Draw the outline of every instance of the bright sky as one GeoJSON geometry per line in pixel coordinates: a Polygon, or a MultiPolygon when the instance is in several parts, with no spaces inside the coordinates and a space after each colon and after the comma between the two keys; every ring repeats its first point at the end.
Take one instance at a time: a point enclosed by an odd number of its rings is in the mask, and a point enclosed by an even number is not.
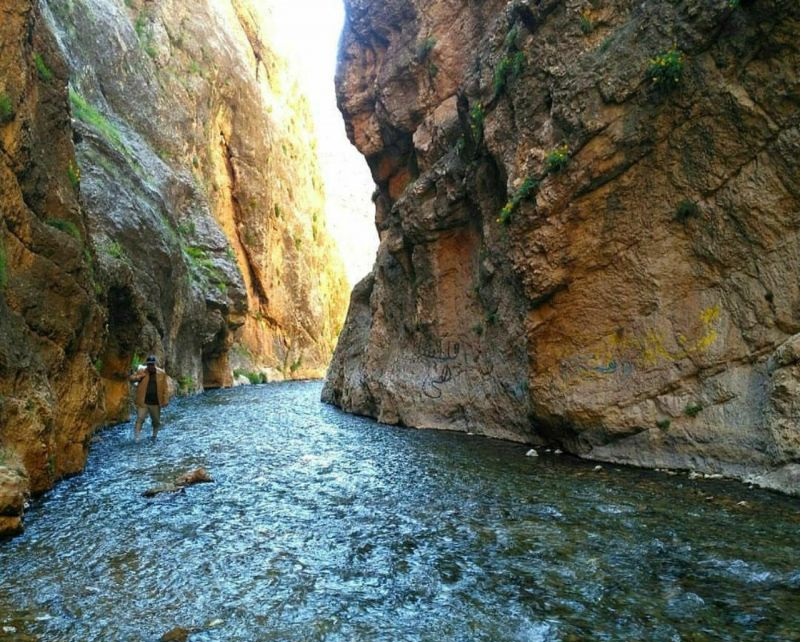
{"type": "Polygon", "coordinates": [[[318,92],[321,85],[332,85],[336,64],[337,46],[344,19],[342,0],[267,0],[267,4],[272,8],[278,30],[276,36],[281,42],[282,50],[292,52],[296,67],[299,67],[305,81],[315,86],[318,92]]]}
{"type": "Polygon", "coordinates": [[[289,64],[297,70],[301,86],[310,100],[318,134],[318,147],[327,196],[326,217],[329,230],[340,248],[349,281],[353,285],[369,272],[373,264],[378,243],[374,222],[374,207],[371,200],[374,185],[365,160],[347,140],[343,120],[336,106],[334,82],[339,37],[344,19],[342,0],[261,0],[265,6],[272,8],[278,48],[289,58],[289,64]]]}

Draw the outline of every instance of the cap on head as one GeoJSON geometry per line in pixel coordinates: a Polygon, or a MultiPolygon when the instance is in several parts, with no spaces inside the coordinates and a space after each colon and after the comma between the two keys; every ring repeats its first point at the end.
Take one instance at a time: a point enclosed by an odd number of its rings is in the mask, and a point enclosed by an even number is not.
{"type": "Polygon", "coordinates": [[[153,355],[151,355],[147,357],[146,361],[146,365],[150,365],[151,364],[156,365],[157,361],[156,357],[153,355]]]}

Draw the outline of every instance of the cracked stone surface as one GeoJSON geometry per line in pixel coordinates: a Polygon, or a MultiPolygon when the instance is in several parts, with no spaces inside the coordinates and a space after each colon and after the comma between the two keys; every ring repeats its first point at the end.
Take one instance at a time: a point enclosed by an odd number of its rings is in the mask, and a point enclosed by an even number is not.
{"type": "Polygon", "coordinates": [[[382,240],[373,273],[353,293],[349,315],[322,396],[345,409],[393,423],[473,432],[560,447],[590,459],[727,474],[796,493],[798,485],[798,15],[791,2],[684,1],[675,3],[530,1],[467,3],[430,0],[375,2],[350,0],[336,87],[350,137],[366,158],[377,184],[376,221],[382,240]],[[660,56],[674,49],[683,61],[678,83],[654,82],[660,56]]]}

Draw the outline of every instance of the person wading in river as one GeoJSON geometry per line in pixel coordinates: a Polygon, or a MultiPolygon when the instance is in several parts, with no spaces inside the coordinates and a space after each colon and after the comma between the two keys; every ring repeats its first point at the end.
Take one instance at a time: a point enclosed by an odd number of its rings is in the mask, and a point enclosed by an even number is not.
{"type": "Polygon", "coordinates": [[[130,376],[130,380],[137,383],[135,401],[137,416],[134,428],[134,438],[138,441],[143,423],[149,413],[151,420],[154,440],[160,426],[160,414],[161,408],[165,407],[169,401],[167,379],[165,371],[157,367],[156,357],[151,355],[146,360],[146,366],[140,366],[138,370],[130,376]]]}

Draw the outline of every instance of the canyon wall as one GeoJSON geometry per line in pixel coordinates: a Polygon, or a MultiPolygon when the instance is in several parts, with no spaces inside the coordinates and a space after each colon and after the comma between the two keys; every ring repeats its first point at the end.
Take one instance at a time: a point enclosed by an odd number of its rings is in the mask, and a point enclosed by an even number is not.
{"type": "Polygon", "coordinates": [[[68,72],[50,32],[37,17],[31,3],[3,0],[0,7],[0,186],[0,534],[18,529],[27,490],[43,491],[58,477],[79,471],[84,461],[87,438],[103,417],[102,388],[98,371],[92,365],[102,352],[105,315],[96,295],[91,249],[86,247],[86,221],[68,171],[76,166],[72,143],[66,88],[68,72]]]}
{"type": "MultiPolygon", "coordinates": [[[[322,181],[317,164],[314,129],[307,104],[281,57],[273,50],[261,29],[270,19],[259,3],[237,0],[195,2],[126,0],[49,1],[47,13],[71,70],[70,95],[82,191],[93,241],[119,298],[112,307],[137,317],[109,323],[112,340],[122,347],[134,342],[158,353],[190,389],[231,384],[231,365],[243,369],[269,368],[276,377],[321,376],[330,357],[342,317],[344,281],[343,268],[325,231],[322,181]]],[[[103,366],[114,376],[116,361],[130,361],[130,351],[123,348],[124,360],[110,354],[103,366]]]]}
{"type": "Polygon", "coordinates": [[[798,10],[790,1],[677,0],[657,3],[583,0],[389,0],[349,0],[337,80],[338,101],[352,141],[366,158],[376,183],[376,221],[382,241],[372,274],[355,288],[322,399],[387,423],[465,431],[563,449],[596,460],[725,474],[789,492],[798,492],[799,231],[798,164],[798,10]]]}
{"type": "Polygon", "coordinates": [[[150,352],[155,353],[181,392],[231,385],[235,372],[263,378],[297,378],[323,375],[347,306],[343,266],[325,229],[322,180],[317,165],[314,129],[306,102],[282,58],[271,49],[262,29],[270,18],[259,4],[243,0],[180,2],[168,0],[0,0],[0,345],[0,532],[17,529],[25,495],[49,488],[57,479],[81,470],[93,431],[103,423],[126,420],[130,411],[128,372],[150,352]]]}

